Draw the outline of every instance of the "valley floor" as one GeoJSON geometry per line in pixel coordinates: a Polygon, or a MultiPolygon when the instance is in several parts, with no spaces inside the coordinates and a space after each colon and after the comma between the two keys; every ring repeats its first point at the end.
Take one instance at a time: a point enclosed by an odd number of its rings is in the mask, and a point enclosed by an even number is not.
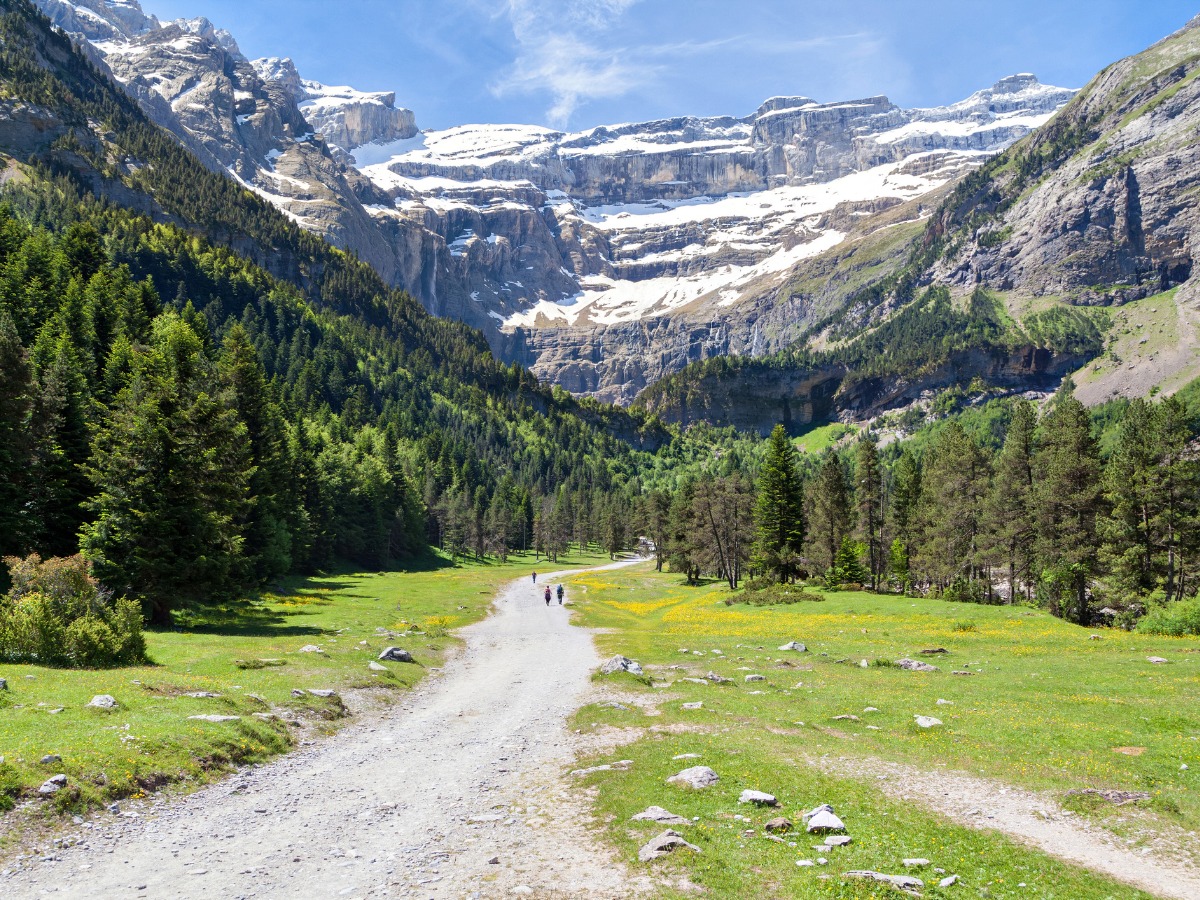
{"type": "Polygon", "coordinates": [[[1179,758],[1196,759],[1194,709],[1188,708],[1200,643],[1106,634],[1094,642],[1087,633],[1026,610],[967,607],[853,593],[781,608],[727,607],[721,587],[682,587],[674,577],[628,562],[582,572],[521,577],[498,594],[490,616],[460,630],[463,646],[398,703],[358,709],[354,725],[288,755],[181,798],[125,806],[139,816],[90,815],[38,859],[0,862],[4,897],[451,897],[884,897],[891,888],[841,878],[845,871],[867,869],[921,877],[928,897],[1146,898],[1200,896],[1194,801],[1179,758]],[[689,820],[676,828],[698,847],[649,863],[636,862],[637,848],[664,826],[629,819],[653,803],[689,820]],[[853,843],[830,850],[802,832],[800,813],[827,801],[846,822],[853,843]],[[911,672],[858,662],[911,647],[943,647],[936,673],[911,672]],[[596,677],[597,646],[641,659],[650,678],[596,677]],[[1068,787],[1149,788],[1147,803],[1113,808],[1093,795],[1065,795],[1068,787]],[[697,763],[714,767],[722,781],[701,792],[666,785],[665,777],[697,763]],[[770,791],[782,801],[777,810],[738,805],[742,788],[770,791]],[[541,588],[562,578],[568,586],[568,607],[544,605],[541,588]],[[768,840],[762,825],[783,814],[797,826],[780,840],[768,840]],[[1153,651],[1170,658],[1166,675],[1141,673],[1142,660],[1153,651]],[[911,724],[913,712],[937,715],[947,724],[925,732],[911,724]],[[809,643],[803,654],[773,649],[792,638],[809,643]],[[1089,682],[1068,693],[1060,679],[1085,676],[1089,682]],[[937,887],[947,873],[960,876],[955,886],[937,887]],[[973,677],[950,678],[950,669],[978,672],[973,677]],[[929,861],[906,869],[901,857],[929,861]],[[1102,694],[1108,709],[1090,709],[1102,694]],[[714,685],[709,671],[731,681],[714,685]]]}

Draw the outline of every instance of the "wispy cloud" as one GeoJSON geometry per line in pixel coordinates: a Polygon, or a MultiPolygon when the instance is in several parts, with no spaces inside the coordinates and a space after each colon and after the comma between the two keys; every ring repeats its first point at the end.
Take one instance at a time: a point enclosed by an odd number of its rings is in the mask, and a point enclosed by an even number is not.
{"type": "Polygon", "coordinates": [[[564,127],[578,107],[589,99],[619,97],[647,84],[654,76],[657,67],[628,48],[606,45],[603,38],[637,0],[506,0],[502,11],[510,20],[518,51],[514,64],[491,88],[499,96],[521,93],[548,93],[553,100],[546,114],[553,126],[564,127]]]}

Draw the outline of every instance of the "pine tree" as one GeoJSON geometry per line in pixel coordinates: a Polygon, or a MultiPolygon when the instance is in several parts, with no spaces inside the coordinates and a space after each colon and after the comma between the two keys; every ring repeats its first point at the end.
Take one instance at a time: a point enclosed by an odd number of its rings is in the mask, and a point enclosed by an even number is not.
{"type": "Polygon", "coordinates": [[[892,468],[889,511],[890,519],[890,531],[895,535],[894,540],[900,542],[906,562],[912,556],[916,517],[921,491],[921,474],[919,464],[911,449],[905,445],[892,468]]]}
{"type": "Polygon", "coordinates": [[[879,579],[884,569],[883,500],[882,477],[877,445],[873,437],[866,435],[857,443],[855,459],[855,498],[858,530],[865,548],[868,575],[872,591],[879,588],[879,579]]]}
{"type": "Polygon", "coordinates": [[[1100,463],[1086,408],[1073,397],[1060,393],[1050,414],[1045,418],[1038,449],[1034,459],[1035,484],[1034,499],[1034,517],[1036,529],[1035,551],[1038,562],[1040,583],[1052,612],[1084,625],[1088,617],[1087,593],[1090,582],[1098,570],[1097,517],[1100,506],[1100,463]]]}
{"type": "Polygon", "coordinates": [[[754,555],[755,563],[781,581],[789,582],[795,579],[804,545],[805,529],[802,488],[796,460],[796,452],[782,425],[776,425],[769,438],[763,462],[758,475],[758,493],[755,507],[756,537],[754,555]]]}
{"type": "Polygon", "coordinates": [[[30,525],[25,514],[31,453],[28,416],[32,403],[32,374],[26,351],[22,346],[15,325],[4,308],[0,305],[0,557],[22,555],[27,548],[30,525]]]}
{"type": "Polygon", "coordinates": [[[154,323],[154,345],[138,362],[131,384],[123,390],[97,429],[87,470],[97,492],[87,505],[96,519],[81,532],[81,548],[102,582],[120,593],[141,598],[151,623],[169,626],[172,611],[182,605],[200,604],[229,595],[241,558],[243,538],[238,526],[247,506],[247,481],[252,471],[245,430],[228,398],[208,394],[217,384],[214,371],[201,352],[201,340],[177,315],[165,314],[154,323]]]}
{"type": "Polygon", "coordinates": [[[1161,573],[1161,584],[1168,600],[1180,600],[1184,598],[1187,585],[1187,575],[1196,571],[1196,555],[1200,542],[1200,463],[1190,446],[1194,425],[1183,402],[1172,396],[1164,399],[1154,409],[1154,445],[1157,452],[1157,485],[1152,522],[1164,558],[1161,573]]]}
{"type": "Polygon", "coordinates": [[[833,567],[843,540],[850,530],[850,502],[845,474],[841,460],[834,451],[826,451],[815,479],[812,483],[808,498],[810,530],[809,539],[809,556],[818,571],[824,573],[833,567]]]}
{"type": "Polygon", "coordinates": [[[950,422],[939,434],[928,451],[922,474],[924,488],[916,512],[917,541],[911,563],[928,580],[944,588],[958,582],[974,586],[979,573],[979,543],[984,499],[987,494],[989,473],[986,459],[979,445],[955,422],[950,422]]]}
{"type": "Polygon", "coordinates": [[[1028,592],[1032,586],[1031,569],[1035,529],[1032,516],[1034,439],[1037,421],[1036,409],[1031,402],[1022,399],[1015,406],[1003,447],[996,461],[994,481],[985,506],[986,528],[984,538],[986,550],[989,556],[1001,562],[1007,568],[1008,598],[1010,603],[1016,601],[1018,577],[1024,581],[1028,592]]]}
{"type": "Polygon", "coordinates": [[[1098,523],[1098,532],[1102,540],[1101,557],[1113,586],[1121,592],[1135,596],[1148,594],[1157,584],[1157,543],[1153,519],[1156,511],[1159,478],[1157,471],[1159,452],[1153,411],[1147,401],[1136,399],[1129,403],[1119,424],[1116,445],[1104,471],[1102,487],[1107,513],[1098,523]]]}

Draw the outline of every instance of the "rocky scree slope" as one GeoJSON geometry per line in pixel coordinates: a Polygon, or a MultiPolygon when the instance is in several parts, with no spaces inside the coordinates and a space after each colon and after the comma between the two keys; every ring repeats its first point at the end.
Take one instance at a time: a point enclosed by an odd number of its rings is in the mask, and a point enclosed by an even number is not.
{"type": "Polygon", "coordinates": [[[952,106],[904,111],[883,97],[823,104],[804,97],[774,97],[749,116],[676,119],[603,127],[571,134],[530,126],[484,125],[418,133],[413,113],[395,106],[395,95],[326,86],[302,79],[289,59],[245,60],[231,36],[202,18],[161,24],[131,0],[36,0],[40,7],[105,65],[146,110],[212,167],[224,169],[308,228],[355,253],[434,312],[481,327],[495,351],[572,390],[626,403],[645,385],[693,360],[730,353],[756,355],[785,346],[844,298],[839,286],[896,266],[895,241],[882,240],[877,230],[919,223],[945,187],[1052,115],[1074,92],[1041,85],[1030,75],[1013,76],[952,106]],[[837,270],[830,291],[819,276],[837,270]]]}
{"type": "MultiPolygon", "coordinates": [[[[895,372],[883,380],[836,375],[820,380],[821,415],[869,417],[943,387],[965,384],[977,376],[1002,388],[1044,388],[1071,373],[1085,402],[1177,389],[1200,374],[1200,347],[1196,340],[1200,303],[1192,272],[1200,221],[1200,149],[1195,136],[1200,123],[1200,17],[1148,50],[1106,67],[1048,124],[962,180],[943,200],[905,251],[908,260],[890,277],[850,294],[843,307],[788,353],[717,367],[695,367],[645,393],[642,403],[668,420],[689,421],[698,416],[717,422],[752,419],[762,428],[784,408],[804,408],[814,400],[813,375],[842,348],[861,346],[920,304],[929,286],[944,286],[960,309],[982,287],[1002,308],[1005,338],[969,349],[991,361],[964,366],[951,355],[922,372],[895,372]]],[[[883,357],[898,348],[879,347],[883,357]]]]}

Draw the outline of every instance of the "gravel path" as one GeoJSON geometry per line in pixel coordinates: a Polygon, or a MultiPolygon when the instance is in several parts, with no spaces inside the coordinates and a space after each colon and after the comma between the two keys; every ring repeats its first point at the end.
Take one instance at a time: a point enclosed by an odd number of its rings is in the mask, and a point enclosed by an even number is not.
{"type": "Polygon", "coordinates": [[[533,585],[525,578],[500,592],[492,616],[461,631],[466,646],[441,673],[433,673],[400,705],[345,729],[332,738],[172,802],[145,818],[108,818],[109,825],[87,824],[69,836],[79,842],[16,868],[0,881],[0,895],[12,900],[49,894],[111,898],[221,898],[512,897],[627,897],[648,884],[629,873],[587,832],[587,797],[561,780],[574,755],[564,721],[580,704],[598,660],[588,631],[570,626],[566,608],[544,605],[540,591],[552,572],[533,585]]]}
{"type": "Polygon", "coordinates": [[[842,777],[871,778],[886,795],[918,804],[949,819],[971,827],[997,830],[1047,853],[1162,897],[1189,900],[1200,898],[1200,865],[1188,848],[1196,848],[1195,836],[1181,833],[1152,837],[1144,848],[1136,849],[1109,832],[1061,809],[1055,798],[985,778],[947,770],[932,772],[875,758],[825,757],[806,759],[811,766],[842,777]]]}

